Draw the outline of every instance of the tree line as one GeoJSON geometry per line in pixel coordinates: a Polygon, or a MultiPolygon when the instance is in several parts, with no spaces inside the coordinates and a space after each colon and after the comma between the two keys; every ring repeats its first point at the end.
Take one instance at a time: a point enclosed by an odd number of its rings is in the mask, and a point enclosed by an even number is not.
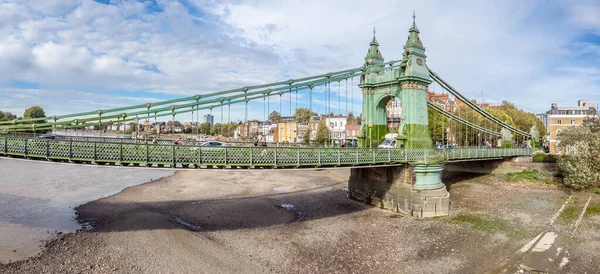
{"type": "MultiPolygon", "coordinates": [[[[477,145],[481,143],[482,136],[479,131],[469,127],[464,126],[429,108],[428,112],[429,126],[434,143],[437,141],[447,141],[448,137],[444,132],[446,128],[451,128],[451,133],[456,139],[460,140],[461,145],[477,145]]],[[[496,107],[487,108],[483,110],[509,125],[525,132],[530,132],[532,126],[536,125],[539,133],[540,139],[532,141],[538,146],[541,142],[541,137],[546,134],[546,129],[542,120],[538,118],[535,114],[516,108],[513,103],[504,100],[501,105],[496,107]]],[[[500,133],[501,127],[490,121],[465,104],[460,104],[453,114],[459,117],[479,126],[500,133]]],[[[504,140],[504,142],[512,143],[516,140],[504,140]]],[[[497,137],[491,138],[490,136],[490,140],[496,141],[497,137]]],[[[495,143],[489,145],[495,146],[495,143]]]]}
{"type": "MultiPolygon", "coordinates": [[[[29,108],[28,108],[24,111],[23,115],[18,117],[17,115],[10,112],[0,111],[0,121],[4,121],[19,120],[45,117],[45,113],[43,109],[39,106],[33,106],[29,108]]],[[[36,123],[45,123],[45,121],[36,121],[36,123]]]]}

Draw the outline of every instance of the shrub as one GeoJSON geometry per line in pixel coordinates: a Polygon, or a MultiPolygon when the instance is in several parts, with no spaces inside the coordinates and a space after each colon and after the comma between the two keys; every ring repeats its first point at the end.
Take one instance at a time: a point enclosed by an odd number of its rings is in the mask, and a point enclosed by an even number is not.
{"type": "Polygon", "coordinates": [[[600,118],[593,118],[591,119],[586,119],[581,127],[571,127],[559,133],[560,149],[566,154],[558,160],[558,167],[564,178],[564,183],[566,186],[576,190],[583,190],[596,188],[600,187],[600,118]]]}
{"type": "Polygon", "coordinates": [[[557,161],[557,156],[553,154],[539,153],[535,153],[533,156],[532,160],[533,162],[548,163],[556,163],[557,161]]]}

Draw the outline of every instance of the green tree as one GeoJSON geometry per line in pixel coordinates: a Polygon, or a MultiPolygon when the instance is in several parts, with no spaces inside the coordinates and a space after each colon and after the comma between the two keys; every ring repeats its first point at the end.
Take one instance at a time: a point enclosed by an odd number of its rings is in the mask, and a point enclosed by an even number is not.
{"type": "Polygon", "coordinates": [[[564,130],[558,135],[559,143],[559,148],[565,154],[558,161],[558,167],[564,179],[564,184],[569,187],[576,190],[595,189],[600,187],[600,118],[590,118],[585,120],[581,127],[571,127],[564,130]]]}
{"type": "MultiPolygon", "coordinates": [[[[471,127],[459,123],[455,121],[452,121],[449,126],[451,133],[455,136],[457,145],[468,146],[478,146],[483,143],[484,143],[488,136],[482,133],[478,130],[471,127]]],[[[456,110],[455,114],[461,118],[473,124],[482,126],[482,124],[485,124],[484,119],[481,115],[467,105],[462,103],[456,110]]]]}
{"type": "Polygon", "coordinates": [[[216,135],[221,134],[222,130],[222,125],[221,123],[217,123],[213,125],[210,130],[210,134],[212,135],[216,135]]]}
{"type": "Polygon", "coordinates": [[[434,143],[438,141],[444,141],[444,133],[445,129],[449,126],[448,118],[436,111],[431,108],[428,108],[428,112],[429,128],[431,133],[431,137],[434,143]]]}
{"type": "Polygon", "coordinates": [[[232,137],[234,134],[236,128],[236,124],[234,123],[229,123],[221,125],[221,135],[225,137],[232,137]]]}
{"type": "MultiPolygon", "coordinates": [[[[501,120],[509,125],[514,127],[515,125],[513,120],[507,113],[500,109],[496,108],[493,109],[491,108],[487,109],[485,111],[492,115],[501,120]]],[[[487,121],[491,124],[493,122],[487,121]]]]}
{"type": "MultiPolygon", "coordinates": [[[[24,119],[39,118],[44,117],[46,116],[44,111],[43,108],[42,108],[38,106],[34,106],[25,110],[23,115],[24,119]]],[[[36,123],[45,123],[45,121],[36,121],[36,123]]]]}
{"type": "Polygon", "coordinates": [[[202,134],[208,135],[211,134],[211,126],[210,122],[205,122],[201,124],[199,128],[199,132],[202,134]]]}
{"type": "Polygon", "coordinates": [[[310,144],[310,139],[311,131],[310,127],[308,127],[305,132],[302,139],[302,143],[305,144],[310,144]]]}
{"type": "Polygon", "coordinates": [[[297,108],[295,114],[295,120],[298,122],[309,122],[311,118],[311,116],[316,115],[316,113],[311,113],[311,111],[307,108],[297,108]]]}
{"type": "Polygon", "coordinates": [[[268,119],[268,120],[277,122],[281,120],[281,115],[277,111],[273,111],[269,114],[268,119]]]}
{"type": "Polygon", "coordinates": [[[315,139],[315,143],[319,144],[320,145],[327,144],[329,141],[330,137],[330,133],[325,123],[325,121],[321,121],[318,126],[316,135],[315,139]]]}
{"type": "Polygon", "coordinates": [[[515,127],[525,132],[529,133],[533,125],[537,125],[538,130],[540,134],[540,139],[534,141],[537,143],[541,143],[541,138],[545,135],[546,131],[543,121],[538,118],[535,114],[524,111],[515,107],[513,103],[507,101],[503,101],[500,107],[500,109],[513,119],[515,127]]]}
{"type": "Polygon", "coordinates": [[[17,116],[15,115],[10,112],[4,112],[0,111],[0,121],[7,121],[17,119],[17,116]]]}

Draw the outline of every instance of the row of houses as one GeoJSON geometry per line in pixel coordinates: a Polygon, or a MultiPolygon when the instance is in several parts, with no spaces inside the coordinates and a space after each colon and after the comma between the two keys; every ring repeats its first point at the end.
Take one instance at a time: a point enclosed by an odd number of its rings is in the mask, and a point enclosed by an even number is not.
{"type": "Polygon", "coordinates": [[[323,120],[329,131],[332,143],[338,143],[344,140],[355,140],[359,133],[360,123],[355,117],[339,116],[330,117],[324,116],[312,116],[308,122],[296,122],[290,117],[283,117],[280,121],[276,122],[249,121],[239,125],[236,131],[237,138],[247,140],[262,140],[268,142],[291,143],[301,143],[305,135],[310,132],[309,140],[315,140],[319,125],[323,120]]]}

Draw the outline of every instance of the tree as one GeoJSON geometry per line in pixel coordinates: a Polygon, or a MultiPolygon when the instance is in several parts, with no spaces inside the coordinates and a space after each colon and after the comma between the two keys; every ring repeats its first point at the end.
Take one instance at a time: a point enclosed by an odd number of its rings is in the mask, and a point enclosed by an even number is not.
{"type": "MultiPolygon", "coordinates": [[[[524,111],[515,107],[513,103],[507,101],[503,101],[500,107],[501,110],[514,120],[514,127],[515,127],[525,132],[529,133],[533,125],[536,124],[541,137],[546,134],[546,129],[543,123],[535,114],[524,111]]],[[[534,140],[537,144],[541,143],[541,140],[534,140]]]]}
{"type": "Polygon", "coordinates": [[[444,132],[449,126],[448,118],[442,114],[436,111],[431,108],[428,108],[429,129],[431,133],[431,138],[434,143],[438,141],[444,142],[445,136],[444,132]]]}
{"type": "Polygon", "coordinates": [[[486,109],[485,111],[506,123],[509,125],[514,127],[515,125],[513,119],[507,114],[503,110],[495,108],[494,109],[488,108],[490,109],[486,109]]]}
{"type": "Polygon", "coordinates": [[[576,190],[594,189],[600,187],[600,118],[587,118],[581,127],[571,127],[564,130],[558,135],[559,143],[559,149],[566,153],[558,161],[558,166],[560,171],[563,176],[565,185],[576,190]]]}
{"type": "Polygon", "coordinates": [[[236,124],[234,123],[229,123],[221,125],[221,135],[225,137],[232,137],[234,134],[236,128],[236,124]]]}
{"type": "Polygon", "coordinates": [[[205,122],[201,124],[199,128],[199,132],[202,134],[209,135],[211,132],[211,126],[210,122],[205,122]]]}
{"type": "MultiPolygon", "coordinates": [[[[44,117],[46,116],[44,111],[43,108],[42,108],[38,106],[34,106],[25,110],[25,111],[23,115],[24,119],[27,119],[44,117]]],[[[45,121],[36,121],[36,123],[45,123],[45,121]]]]}
{"type": "Polygon", "coordinates": [[[309,122],[310,120],[313,115],[316,115],[316,113],[312,113],[309,109],[305,108],[297,108],[295,114],[295,118],[296,122],[309,122]]]}
{"type": "Polygon", "coordinates": [[[308,127],[305,132],[302,139],[302,143],[305,144],[310,144],[310,139],[311,131],[310,127],[308,127]]]}
{"type": "Polygon", "coordinates": [[[221,123],[217,123],[213,125],[210,130],[210,134],[212,135],[216,135],[221,134],[222,129],[222,125],[221,123]]]}
{"type": "Polygon", "coordinates": [[[315,143],[322,145],[328,143],[330,138],[330,133],[325,123],[326,122],[322,120],[319,124],[316,135],[315,139],[315,143]]]}
{"type": "Polygon", "coordinates": [[[4,112],[0,111],[0,121],[7,121],[17,119],[17,116],[15,115],[10,112],[4,112]]]}
{"type": "Polygon", "coordinates": [[[269,114],[268,119],[268,120],[277,122],[280,121],[281,117],[281,116],[277,111],[273,111],[269,114]]]}

